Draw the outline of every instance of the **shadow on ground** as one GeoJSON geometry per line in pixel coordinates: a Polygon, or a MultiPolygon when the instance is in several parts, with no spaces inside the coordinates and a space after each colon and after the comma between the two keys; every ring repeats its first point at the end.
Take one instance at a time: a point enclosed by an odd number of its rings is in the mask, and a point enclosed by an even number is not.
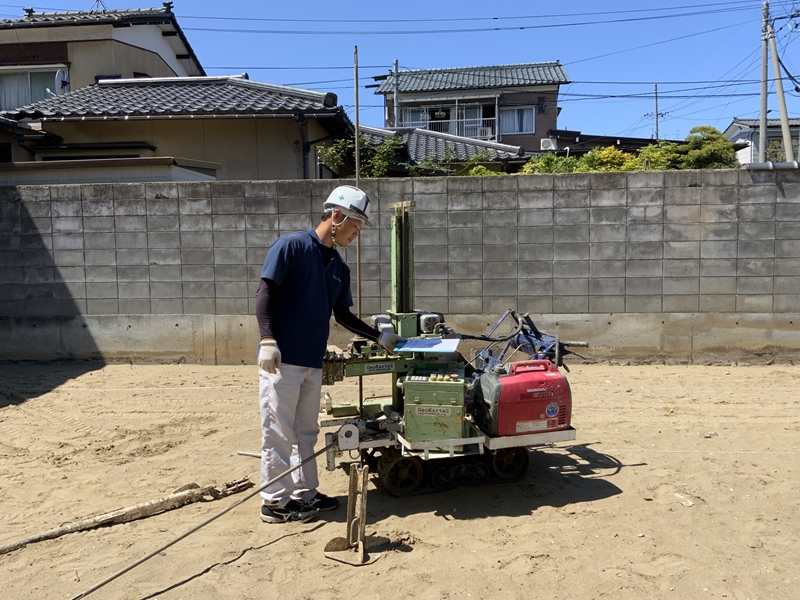
{"type": "MultiPolygon", "coordinates": [[[[589,443],[552,449],[532,450],[530,467],[521,479],[509,482],[493,479],[481,484],[464,484],[445,491],[439,491],[424,483],[413,495],[395,498],[384,489],[377,477],[372,477],[368,495],[368,518],[371,523],[379,522],[389,515],[408,516],[419,513],[431,512],[450,520],[484,519],[499,516],[527,516],[544,506],[559,507],[604,499],[619,494],[622,490],[609,480],[622,469],[640,465],[624,465],[617,458],[594,450],[589,443]]],[[[320,519],[342,523],[346,521],[346,510],[338,510],[331,513],[320,513],[320,519]]],[[[341,497],[342,504],[346,506],[347,498],[341,497]]]]}
{"type": "Polygon", "coordinates": [[[28,362],[0,362],[0,409],[15,405],[19,405],[29,400],[50,392],[67,382],[89,372],[101,369],[106,365],[104,361],[76,361],[74,362],[56,362],[38,363],[28,362]]]}

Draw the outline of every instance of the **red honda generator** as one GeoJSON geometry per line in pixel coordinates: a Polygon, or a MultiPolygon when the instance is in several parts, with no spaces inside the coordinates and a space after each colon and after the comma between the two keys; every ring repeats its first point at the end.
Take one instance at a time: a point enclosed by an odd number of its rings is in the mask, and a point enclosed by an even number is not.
{"type": "Polygon", "coordinates": [[[490,371],[481,374],[475,386],[474,395],[473,417],[477,426],[488,435],[494,437],[513,436],[551,432],[569,428],[571,419],[572,402],[570,386],[556,364],[547,359],[513,362],[505,366],[497,366],[490,371]]]}
{"type": "Polygon", "coordinates": [[[499,439],[518,437],[520,447],[574,439],[574,431],[571,426],[572,398],[570,385],[560,370],[570,371],[563,361],[564,355],[575,354],[567,346],[588,347],[586,342],[565,341],[538,329],[528,314],[521,315],[509,308],[486,334],[478,337],[462,336],[468,339],[486,340],[488,345],[476,352],[472,362],[475,366],[474,384],[471,413],[476,426],[492,439],[489,443],[496,446],[514,444],[511,439],[504,442],[499,439]],[[507,329],[510,322],[511,332],[499,334],[503,328],[507,329]],[[510,360],[517,357],[526,359],[516,362],[510,360]]]}

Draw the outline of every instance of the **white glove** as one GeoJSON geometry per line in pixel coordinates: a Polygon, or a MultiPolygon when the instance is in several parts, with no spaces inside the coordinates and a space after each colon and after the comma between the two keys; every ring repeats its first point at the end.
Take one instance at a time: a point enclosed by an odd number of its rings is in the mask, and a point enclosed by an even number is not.
{"type": "Polygon", "coordinates": [[[393,352],[395,348],[399,342],[406,342],[407,339],[392,332],[385,331],[381,333],[377,339],[377,343],[387,350],[387,352],[393,352]]]}
{"type": "Polygon", "coordinates": [[[281,353],[275,340],[270,339],[260,341],[260,349],[258,357],[258,365],[260,369],[275,374],[281,363],[281,353]]]}

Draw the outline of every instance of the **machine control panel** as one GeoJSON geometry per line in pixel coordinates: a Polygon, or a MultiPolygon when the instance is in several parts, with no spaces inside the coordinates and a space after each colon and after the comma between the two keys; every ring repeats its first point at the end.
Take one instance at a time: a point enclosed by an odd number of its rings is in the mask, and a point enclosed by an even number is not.
{"type": "Polygon", "coordinates": [[[463,380],[458,373],[432,373],[427,375],[411,374],[406,377],[404,381],[411,382],[416,382],[420,383],[424,382],[428,383],[433,382],[454,382],[459,383],[463,381],[463,380]]]}

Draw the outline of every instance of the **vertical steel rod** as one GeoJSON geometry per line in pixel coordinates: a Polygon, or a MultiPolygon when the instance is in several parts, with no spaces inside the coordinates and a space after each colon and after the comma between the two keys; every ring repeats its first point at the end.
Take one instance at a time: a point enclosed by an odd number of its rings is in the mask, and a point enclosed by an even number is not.
{"type": "MultiPolygon", "coordinates": [[[[359,116],[359,83],[358,60],[358,50],[356,45],[354,48],[354,98],[355,108],[354,120],[355,128],[355,179],[356,187],[360,187],[360,139],[359,116]]],[[[362,318],[362,291],[361,268],[361,239],[359,234],[356,239],[356,254],[357,272],[356,277],[357,297],[356,306],[358,318],[362,318]]],[[[358,380],[359,412],[360,416],[364,419],[363,400],[363,377],[359,375],[358,380]]]]}

